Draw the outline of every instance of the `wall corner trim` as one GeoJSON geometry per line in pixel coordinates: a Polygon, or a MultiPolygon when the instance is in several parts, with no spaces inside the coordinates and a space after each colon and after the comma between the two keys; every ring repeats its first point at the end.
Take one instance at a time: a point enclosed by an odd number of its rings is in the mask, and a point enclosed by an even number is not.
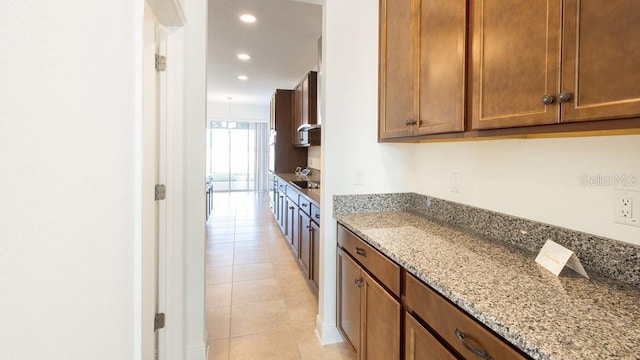
{"type": "Polygon", "coordinates": [[[322,317],[319,315],[317,315],[316,320],[316,335],[319,340],[321,345],[327,345],[344,342],[341,334],[336,326],[330,326],[324,327],[322,317]]]}

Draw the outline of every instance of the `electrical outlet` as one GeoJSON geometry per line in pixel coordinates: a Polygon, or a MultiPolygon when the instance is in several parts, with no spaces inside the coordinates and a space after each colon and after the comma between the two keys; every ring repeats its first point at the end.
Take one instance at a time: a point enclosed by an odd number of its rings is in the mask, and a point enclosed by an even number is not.
{"type": "Polygon", "coordinates": [[[451,173],[451,181],[450,188],[451,192],[458,193],[460,193],[462,185],[461,174],[454,172],[455,173],[451,173]]]}
{"type": "Polygon", "coordinates": [[[354,172],[354,179],[353,184],[356,185],[363,185],[364,183],[364,169],[360,169],[355,169],[354,172]]]}
{"type": "Polygon", "coordinates": [[[640,208],[640,192],[624,190],[614,190],[613,205],[613,222],[640,227],[640,209],[638,208],[634,209],[634,205],[640,208]]]}
{"type": "Polygon", "coordinates": [[[622,201],[621,207],[622,205],[621,216],[624,218],[632,218],[633,200],[632,198],[622,198],[621,203],[622,201]]]}

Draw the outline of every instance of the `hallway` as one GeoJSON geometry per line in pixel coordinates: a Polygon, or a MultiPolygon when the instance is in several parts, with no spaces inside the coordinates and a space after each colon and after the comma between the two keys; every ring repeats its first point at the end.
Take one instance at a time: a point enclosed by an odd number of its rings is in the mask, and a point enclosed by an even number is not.
{"type": "Polygon", "coordinates": [[[264,192],[215,193],[214,209],[207,228],[206,291],[206,317],[209,347],[209,360],[235,359],[354,359],[344,343],[321,347],[315,333],[315,320],[317,312],[317,301],[307,284],[270,211],[268,193],[264,192]]]}

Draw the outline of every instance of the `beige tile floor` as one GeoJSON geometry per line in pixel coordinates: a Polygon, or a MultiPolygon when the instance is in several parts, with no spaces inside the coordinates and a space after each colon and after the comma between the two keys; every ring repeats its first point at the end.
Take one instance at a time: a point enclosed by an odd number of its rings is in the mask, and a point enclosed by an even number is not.
{"type": "Polygon", "coordinates": [[[315,320],[317,312],[317,301],[307,284],[270,211],[268,193],[244,193],[220,193],[215,195],[214,211],[207,227],[206,290],[206,319],[209,347],[209,360],[264,359],[286,360],[291,359],[354,359],[345,343],[321,346],[315,334],[315,320]]]}

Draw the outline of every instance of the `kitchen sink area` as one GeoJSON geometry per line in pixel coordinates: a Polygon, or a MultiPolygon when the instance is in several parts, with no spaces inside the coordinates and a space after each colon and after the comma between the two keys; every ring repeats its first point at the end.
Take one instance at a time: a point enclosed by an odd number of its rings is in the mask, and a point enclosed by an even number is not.
{"type": "Polygon", "coordinates": [[[320,182],[309,181],[305,180],[292,180],[288,182],[293,185],[295,187],[299,189],[319,189],[320,187],[320,182]]]}

